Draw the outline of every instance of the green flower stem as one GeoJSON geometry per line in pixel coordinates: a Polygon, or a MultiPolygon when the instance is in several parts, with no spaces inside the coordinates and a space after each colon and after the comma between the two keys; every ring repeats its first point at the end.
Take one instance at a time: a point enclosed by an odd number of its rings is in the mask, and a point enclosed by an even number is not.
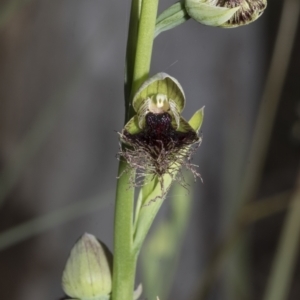
{"type": "Polygon", "coordinates": [[[127,166],[127,162],[120,161],[118,174],[121,176],[118,180],[117,187],[115,212],[114,245],[113,281],[113,289],[112,298],[113,300],[132,299],[133,295],[134,284],[136,263],[136,257],[132,252],[133,219],[134,201],[134,188],[129,188],[128,184],[129,180],[129,174],[127,173],[122,174],[127,166]]]}
{"type": "MultiPolygon", "coordinates": [[[[115,218],[114,249],[113,284],[112,300],[129,300],[133,298],[133,294],[136,264],[137,257],[137,253],[133,251],[133,223],[134,201],[134,189],[128,186],[130,174],[126,173],[122,174],[127,166],[126,162],[121,161],[119,167],[118,173],[120,177],[117,183],[115,218]]],[[[130,74],[133,62],[131,59],[135,51],[135,57],[132,81],[131,99],[137,89],[148,76],[150,68],[154,34],[158,4],[158,0],[143,0],[141,8],[140,20],[138,22],[138,16],[140,1],[133,0],[131,18],[129,32],[127,54],[127,75],[126,81],[131,80],[128,76],[130,74]],[[139,22],[137,41],[136,48],[134,46],[134,37],[136,30],[131,26],[135,26],[139,22]]],[[[126,99],[126,112],[130,111],[131,103],[126,99]]],[[[127,119],[130,114],[126,114],[127,119]]]]}
{"type": "Polygon", "coordinates": [[[159,0],[143,0],[141,9],[140,24],[139,23],[138,39],[136,51],[136,56],[134,68],[133,84],[132,91],[133,96],[137,90],[140,86],[148,77],[150,69],[151,60],[153,44],[154,36],[156,21],[157,11],[159,0]]]}
{"type": "Polygon", "coordinates": [[[130,94],[131,96],[131,90],[133,81],[133,77],[135,61],[137,42],[139,21],[140,17],[141,5],[142,0],[133,0],[131,8],[129,28],[127,44],[126,55],[126,59],[125,82],[124,90],[125,98],[125,110],[126,108],[125,117],[125,125],[132,116],[134,112],[130,104],[131,100],[130,94]]]}

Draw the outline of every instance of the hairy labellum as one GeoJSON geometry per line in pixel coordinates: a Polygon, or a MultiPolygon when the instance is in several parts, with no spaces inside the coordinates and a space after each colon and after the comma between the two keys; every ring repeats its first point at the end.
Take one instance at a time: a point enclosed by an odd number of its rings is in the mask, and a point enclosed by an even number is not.
{"type": "Polygon", "coordinates": [[[200,129],[203,121],[204,113],[204,107],[195,112],[188,122],[180,115],[185,105],[185,97],[184,92],[179,82],[171,76],[165,73],[158,73],[144,82],[133,97],[132,105],[136,113],[125,125],[121,133],[119,133],[121,141],[124,145],[120,150],[117,157],[126,161],[128,165],[124,172],[131,172],[130,183],[134,186],[142,186],[155,178],[161,184],[161,188],[163,195],[166,191],[164,188],[164,179],[169,178],[164,175],[169,175],[171,180],[176,180],[185,187],[186,185],[181,170],[183,166],[192,172],[195,177],[201,177],[195,169],[196,166],[191,163],[191,157],[200,144],[201,140],[198,135],[200,129]]]}
{"type": "Polygon", "coordinates": [[[183,165],[192,171],[194,175],[201,177],[197,172],[193,170],[193,166],[190,162],[191,156],[200,144],[200,139],[195,131],[182,132],[175,130],[172,126],[172,117],[167,113],[158,114],[148,113],[145,118],[146,125],[143,131],[136,134],[131,134],[127,131],[123,130],[121,137],[124,142],[132,147],[132,149],[128,148],[119,153],[120,157],[125,158],[131,168],[139,170],[141,174],[145,175],[150,174],[157,175],[161,177],[165,174],[170,174],[173,178],[183,165]]]}
{"type": "Polygon", "coordinates": [[[176,149],[180,150],[185,146],[190,145],[194,143],[199,139],[195,131],[191,131],[185,132],[181,132],[174,130],[171,123],[172,119],[169,113],[156,114],[152,113],[148,113],[146,116],[146,126],[145,130],[137,134],[133,135],[125,131],[124,134],[131,145],[137,144],[137,143],[145,145],[149,150],[150,155],[155,159],[158,159],[162,150],[168,151],[176,149]]]}
{"type": "Polygon", "coordinates": [[[191,18],[205,25],[212,26],[216,26],[226,28],[234,28],[240,26],[249,24],[256,20],[260,17],[267,6],[267,0],[185,0],[185,6],[187,11],[191,18]]]}
{"type": "MultiPolygon", "coordinates": [[[[265,9],[267,5],[267,1],[265,0],[213,0],[209,2],[216,4],[214,5],[221,7],[233,8],[238,7],[240,7],[240,8],[226,23],[229,27],[239,26],[243,24],[247,24],[252,22],[256,20],[262,14],[265,9]]],[[[226,27],[226,24],[225,26],[222,27],[226,27]]]]}

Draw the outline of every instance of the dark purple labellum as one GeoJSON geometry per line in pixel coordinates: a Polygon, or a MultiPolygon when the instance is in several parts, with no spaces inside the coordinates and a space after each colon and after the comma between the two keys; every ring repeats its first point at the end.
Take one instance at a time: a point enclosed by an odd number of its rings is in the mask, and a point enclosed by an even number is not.
{"type": "Polygon", "coordinates": [[[166,151],[170,150],[181,149],[185,146],[190,145],[198,141],[199,137],[197,136],[196,132],[192,131],[184,132],[176,131],[172,126],[172,119],[170,114],[166,113],[160,114],[148,113],[146,116],[146,125],[144,130],[138,134],[132,135],[124,130],[124,134],[130,144],[142,144],[150,148],[153,148],[151,152],[154,158],[158,156],[163,149],[166,151]]]}
{"type": "Polygon", "coordinates": [[[119,153],[120,156],[125,158],[131,167],[140,170],[146,174],[151,174],[161,176],[167,173],[175,176],[183,164],[190,169],[190,164],[185,161],[189,160],[194,150],[188,147],[195,144],[198,148],[200,140],[196,132],[192,130],[185,132],[175,130],[172,125],[172,118],[169,113],[155,114],[150,112],[145,117],[145,127],[142,132],[135,134],[131,134],[127,131],[125,129],[121,135],[123,141],[133,147],[123,150],[119,153]]]}

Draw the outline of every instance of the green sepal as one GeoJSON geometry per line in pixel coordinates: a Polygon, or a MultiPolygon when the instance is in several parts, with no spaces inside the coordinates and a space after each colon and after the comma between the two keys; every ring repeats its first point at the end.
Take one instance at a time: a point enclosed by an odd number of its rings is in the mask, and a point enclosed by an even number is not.
{"type": "Polygon", "coordinates": [[[125,130],[129,133],[133,135],[138,133],[142,131],[142,130],[139,126],[139,120],[138,115],[136,115],[130,119],[126,124],[123,129],[124,130],[125,130]]]}
{"type": "Polygon", "coordinates": [[[200,130],[203,122],[204,116],[204,107],[205,109],[204,105],[203,107],[194,113],[194,114],[188,122],[191,127],[197,132],[200,130]]]}
{"type": "Polygon", "coordinates": [[[177,2],[168,8],[160,14],[156,21],[155,33],[154,37],[156,37],[161,33],[168,30],[172,29],[190,19],[189,15],[188,15],[183,3],[181,2],[177,2]]]}
{"type": "Polygon", "coordinates": [[[210,4],[207,4],[200,0],[185,0],[185,6],[188,13],[193,19],[205,25],[214,26],[220,26],[225,25],[226,27],[230,27],[230,25],[226,24],[240,8],[239,6],[232,8],[228,8],[224,7],[214,6],[210,4]]]}
{"type": "Polygon", "coordinates": [[[135,95],[133,99],[133,107],[137,114],[139,110],[146,100],[151,96],[159,94],[166,95],[168,99],[173,100],[176,105],[176,108],[179,114],[181,113],[185,105],[185,97],[184,92],[179,82],[174,78],[167,74],[162,72],[155,75],[144,82],[135,95]]]}
{"type": "Polygon", "coordinates": [[[112,254],[104,244],[99,242],[94,235],[85,233],[75,244],[72,249],[63,272],[62,281],[62,287],[64,291],[71,299],[88,300],[104,300],[108,299],[112,291],[112,254]]]}
{"type": "Polygon", "coordinates": [[[188,121],[187,121],[182,117],[180,117],[180,124],[178,129],[176,129],[180,132],[189,132],[191,131],[195,132],[195,130],[191,126],[188,121]]]}

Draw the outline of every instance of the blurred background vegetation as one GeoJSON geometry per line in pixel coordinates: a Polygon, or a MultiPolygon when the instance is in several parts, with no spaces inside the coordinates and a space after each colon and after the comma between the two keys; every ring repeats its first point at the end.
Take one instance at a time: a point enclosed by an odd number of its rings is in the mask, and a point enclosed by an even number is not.
{"type": "MultiPolygon", "coordinates": [[[[183,115],[187,118],[205,104],[205,118],[203,128],[203,142],[193,161],[198,165],[204,182],[191,183],[191,193],[184,191],[177,187],[169,194],[145,246],[136,283],[142,282],[146,290],[144,298],[152,300],[158,294],[162,299],[253,300],[296,300],[300,298],[300,266],[299,262],[300,210],[299,172],[300,146],[300,61],[299,0],[272,0],[261,18],[251,25],[229,30],[206,27],[190,21],[175,29],[162,34],[155,40],[152,74],[163,71],[177,78],[184,88],[187,98],[187,105],[183,115]]],[[[19,300],[58,299],[63,296],[60,286],[61,274],[71,247],[82,233],[89,232],[97,236],[112,249],[114,196],[117,170],[118,132],[122,128],[124,117],[123,88],[124,61],[130,1],[84,1],[0,0],[0,252],[0,283],[1,299],[19,300]]],[[[161,0],[160,11],[171,5],[173,1],[161,0]]]]}

